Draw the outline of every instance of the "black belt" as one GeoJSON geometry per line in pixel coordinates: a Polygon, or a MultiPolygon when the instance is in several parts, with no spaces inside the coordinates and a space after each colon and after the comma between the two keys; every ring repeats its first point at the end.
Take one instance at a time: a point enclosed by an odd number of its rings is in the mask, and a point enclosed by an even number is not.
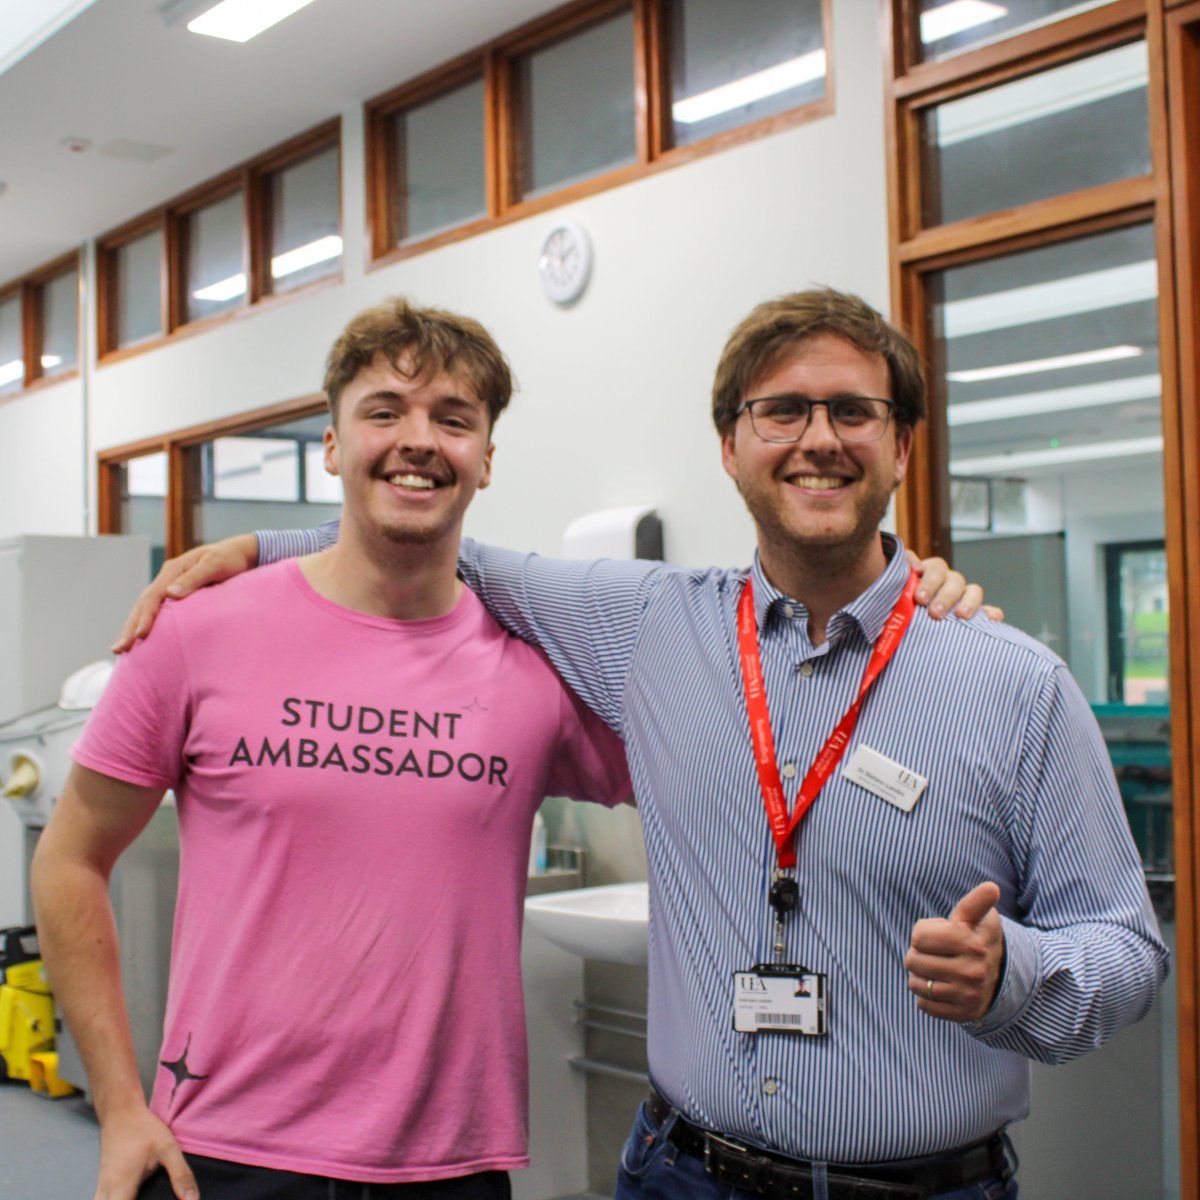
{"type": "MultiPolygon", "coordinates": [[[[866,1165],[830,1165],[827,1170],[829,1200],[923,1200],[939,1193],[965,1187],[997,1176],[1007,1179],[1012,1175],[1006,1152],[1006,1137],[999,1131],[987,1139],[941,1154],[894,1164],[866,1165]]],[[[745,1192],[783,1200],[810,1200],[813,1196],[813,1168],[804,1162],[750,1146],[695,1125],[678,1114],[666,1139],[684,1153],[702,1158],[707,1172],[726,1185],[745,1192]]],[[[673,1109],[671,1104],[652,1087],[646,1101],[648,1116],[660,1127],[673,1109]]]]}

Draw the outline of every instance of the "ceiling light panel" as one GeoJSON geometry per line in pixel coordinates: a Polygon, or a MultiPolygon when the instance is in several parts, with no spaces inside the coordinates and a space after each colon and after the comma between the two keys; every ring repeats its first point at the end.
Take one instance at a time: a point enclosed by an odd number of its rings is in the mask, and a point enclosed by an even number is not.
{"type": "Polygon", "coordinates": [[[1160,435],[1137,439],[1130,439],[970,458],[950,461],[951,475],[974,476],[1007,475],[1013,472],[1120,458],[1161,454],[1164,440],[1160,435]]]}
{"type": "Polygon", "coordinates": [[[954,1],[922,13],[920,19],[920,31],[922,43],[928,44],[955,35],[991,22],[1008,15],[1008,9],[998,4],[980,0],[952,0],[954,1]]]}
{"type": "Polygon", "coordinates": [[[1110,362],[1141,356],[1145,352],[1141,347],[1130,345],[1120,345],[1075,354],[1055,356],[1042,359],[1000,364],[995,366],[946,372],[946,379],[951,382],[962,383],[975,383],[1110,362]]]}
{"type": "Polygon", "coordinates": [[[310,4],[314,0],[221,0],[223,1],[187,23],[187,28],[192,32],[241,43],[249,40],[310,4]]]}
{"type": "Polygon", "coordinates": [[[1048,390],[1020,395],[950,405],[947,411],[947,422],[952,427],[1098,407],[1149,399],[1158,400],[1161,395],[1161,378],[1157,373],[1074,387],[1048,390]]]}

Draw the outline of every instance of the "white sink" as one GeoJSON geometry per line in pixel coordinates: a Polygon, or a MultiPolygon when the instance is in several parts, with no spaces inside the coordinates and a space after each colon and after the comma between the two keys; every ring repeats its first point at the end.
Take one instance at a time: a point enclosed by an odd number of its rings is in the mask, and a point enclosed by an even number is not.
{"type": "Polygon", "coordinates": [[[524,902],[527,923],[556,945],[586,959],[643,965],[647,962],[647,936],[649,907],[647,882],[639,882],[578,889],[530,897],[524,902]]]}

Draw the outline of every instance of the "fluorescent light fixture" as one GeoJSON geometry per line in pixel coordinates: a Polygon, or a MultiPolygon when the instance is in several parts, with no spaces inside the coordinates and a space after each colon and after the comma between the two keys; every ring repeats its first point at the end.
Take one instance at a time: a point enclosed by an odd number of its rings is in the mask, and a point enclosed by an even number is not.
{"type": "Polygon", "coordinates": [[[824,49],[814,51],[701,93],[676,101],[672,106],[672,116],[680,124],[694,124],[824,77],[826,73],[826,55],[824,49]]]}
{"type": "Polygon", "coordinates": [[[1143,438],[1090,444],[955,460],[950,463],[950,475],[983,476],[1075,463],[1105,460],[1162,453],[1163,445],[1162,435],[1143,438]]]}
{"type": "Polygon", "coordinates": [[[22,379],[24,374],[24,367],[23,360],[17,359],[4,364],[0,364],[0,387],[4,386],[22,379]]]}
{"type": "Polygon", "coordinates": [[[1081,409],[1088,409],[1140,400],[1157,399],[1161,396],[1161,377],[1156,373],[1095,384],[1041,391],[1006,397],[950,405],[947,411],[947,423],[953,427],[1081,409]]]}
{"type": "Polygon", "coordinates": [[[51,369],[61,365],[63,361],[61,356],[50,354],[43,354],[40,359],[42,369],[51,369]]]}
{"type": "Polygon", "coordinates": [[[942,309],[942,332],[947,339],[996,330],[1034,324],[1043,321],[1145,301],[1156,300],[1158,294],[1156,265],[1153,259],[946,303],[942,309]]]}
{"type": "Polygon", "coordinates": [[[194,299],[208,301],[221,302],[232,299],[245,293],[246,289],[246,277],[244,273],[239,273],[194,291],[191,294],[194,299]]]}
{"type": "Polygon", "coordinates": [[[271,273],[273,278],[278,279],[294,273],[316,264],[340,257],[343,250],[343,242],[341,236],[329,235],[275,256],[271,260],[271,273]]]}
{"type": "Polygon", "coordinates": [[[1144,353],[1142,348],[1130,345],[1121,345],[1092,351],[998,365],[994,367],[970,369],[946,373],[947,380],[960,383],[981,382],[1023,375],[1109,362],[1139,356],[1144,353]]]}
{"type": "Polygon", "coordinates": [[[1146,88],[1148,80],[1148,51],[1145,41],[1139,41],[938,106],[934,111],[937,144],[943,148],[971,139],[1070,110],[1130,91],[1146,88]]]}
{"type": "Polygon", "coordinates": [[[1000,5],[982,0],[954,0],[949,3],[922,13],[920,19],[921,41],[926,44],[943,39],[993,21],[1008,15],[1008,9],[1000,5]]]}
{"type": "Polygon", "coordinates": [[[224,0],[189,22],[187,28],[192,32],[241,43],[246,42],[309,4],[313,0],[224,0]]]}

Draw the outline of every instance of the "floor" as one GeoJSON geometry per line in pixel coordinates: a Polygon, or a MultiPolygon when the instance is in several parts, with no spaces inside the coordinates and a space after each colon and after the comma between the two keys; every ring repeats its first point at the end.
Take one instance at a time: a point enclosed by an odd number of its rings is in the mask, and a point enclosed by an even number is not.
{"type": "Polygon", "coordinates": [[[49,1101],[20,1083],[5,1081],[0,1082],[0,1195],[6,1200],[85,1200],[94,1194],[99,1150],[99,1131],[91,1108],[81,1096],[49,1101]]]}

